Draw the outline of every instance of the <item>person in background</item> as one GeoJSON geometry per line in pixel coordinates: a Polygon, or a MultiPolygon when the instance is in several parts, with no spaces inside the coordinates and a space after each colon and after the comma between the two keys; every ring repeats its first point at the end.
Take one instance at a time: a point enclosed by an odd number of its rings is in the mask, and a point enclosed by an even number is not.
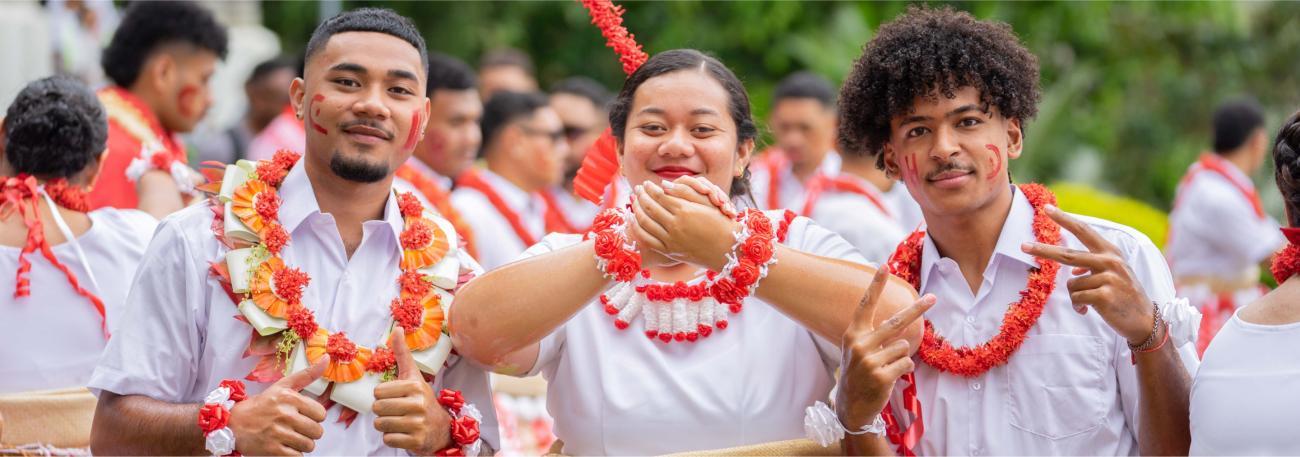
{"type": "Polygon", "coordinates": [[[1165,252],[1180,295],[1187,297],[1203,314],[1197,347],[1203,353],[1220,327],[1231,318],[1239,306],[1257,300],[1266,291],[1260,283],[1260,265],[1285,244],[1278,222],[1265,212],[1250,175],[1258,170],[1268,157],[1268,141],[1262,108],[1253,100],[1239,99],[1222,104],[1213,114],[1212,152],[1202,154],[1181,179],[1170,216],[1165,252]]]}
{"type": "Polygon", "coordinates": [[[99,180],[90,193],[90,207],[138,208],[160,218],[182,208],[200,177],[185,165],[188,160],[185,148],[177,134],[191,131],[204,116],[211,104],[209,81],[218,63],[227,53],[227,32],[207,9],[191,1],[141,2],[130,4],[102,59],[105,73],[113,84],[99,91],[98,96],[106,110],[109,124],[109,149],[99,180]],[[152,191],[146,192],[136,184],[158,180],[158,185],[147,186],[152,191]]]}
{"type": "MultiPolygon", "coordinates": [[[[544,192],[549,211],[553,211],[562,216],[570,232],[585,231],[601,208],[573,193],[573,181],[587,151],[607,128],[607,106],[614,96],[606,88],[590,78],[582,77],[571,77],[559,81],[551,87],[550,104],[562,121],[569,154],[565,159],[563,183],[544,192]]],[[[630,193],[626,191],[626,186],[619,185],[613,188],[617,194],[610,196],[606,206],[612,205],[630,193]]]]}
{"type": "Polygon", "coordinates": [[[481,99],[488,100],[496,93],[500,91],[527,92],[537,91],[539,87],[534,73],[535,69],[532,59],[525,53],[517,49],[506,48],[490,51],[481,58],[479,65],[479,91],[481,99]]]}
{"type": "Polygon", "coordinates": [[[780,81],[773,93],[769,123],[776,144],[764,152],[754,165],[752,179],[753,185],[752,194],[758,207],[765,209],[790,209],[798,211],[804,203],[808,184],[817,176],[835,177],[840,171],[840,156],[835,150],[835,96],[833,87],[824,77],[805,71],[791,74],[780,81]]]}
{"type": "Polygon", "coordinates": [[[546,203],[539,193],[545,189],[559,184],[562,174],[562,163],[568,152],[561,121],[549,104],[546,96],[538,92],[524,93],[501,91],[486,103],[482,120],[483,155],[487,162],[487,168],[482,170],[470,169],[458,178],[456,190],[452,194],[452,202],[470,224],[477,241],[478,259],[485,269],[491,270],[509,262],[548,233],[562,230],[546,223],[546,203]]]}
{"type": "Polygon", "coordinates": [[[296,122],[289,100],[288,87],[292,80],[298,76],[299,63],[292,59],[284,57],[279,57],[262,62],[255,66],[244,85],[248,106],[244,117],[233,126],[195,144],[199,161],[215,161],[229,164],[241,159],[250,158],[249,147],[255,136],[259,136],[278,116],[286,116],[294,121],[301,133],[301,122],[296,122]]]}

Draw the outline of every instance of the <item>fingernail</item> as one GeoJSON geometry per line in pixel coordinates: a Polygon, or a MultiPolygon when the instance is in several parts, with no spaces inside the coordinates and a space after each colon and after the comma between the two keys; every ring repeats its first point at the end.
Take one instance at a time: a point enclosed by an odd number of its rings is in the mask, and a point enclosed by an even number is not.
{"type": "Polygon", "coordinates": [[[1028,252],[1028,251],[1032,250],[1034,244],[1030,243],[1026,242],[1027,243],[1022,243],[1021,247],[1022,251],[1028,252]]]}
{"type": "Polygon", "coordinates": [[[639,184],[637,185],[636,185],[634,190],[637,192],[642,192],[644,189],[643,185],[639,184]]]}
{"type": "Polygon", "coordinates": [[[670,190],[676,187],[676,184],[672,182],[665,180],[663,180],[661,185],[664,189],[668,189],[670,190]]]}
{"type": "Polygon", "coordinates": [[[1044,205],[1045,209],[1050,212],[1059,212],[1059,208],[1052,204],[1046,204],[1048,205],[1044,205]]]}

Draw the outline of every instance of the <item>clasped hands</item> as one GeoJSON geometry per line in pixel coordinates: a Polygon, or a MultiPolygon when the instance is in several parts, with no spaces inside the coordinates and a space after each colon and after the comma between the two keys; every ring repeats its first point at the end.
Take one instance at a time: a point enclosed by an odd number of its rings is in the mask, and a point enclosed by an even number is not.
{"type": "Polygon", "coordinates": [[[737,212],[726,192],[704,178],[691,176],[684,176],[672,181],[652,182],[648,181],[635,187],[632,201],[633,223],[629,224],[628,236],[638,244],[642,258],[642,268],[687,263],[716,271],[724,267],[735,240],[734,233],[741,227],[735,219],[737,212]]]}

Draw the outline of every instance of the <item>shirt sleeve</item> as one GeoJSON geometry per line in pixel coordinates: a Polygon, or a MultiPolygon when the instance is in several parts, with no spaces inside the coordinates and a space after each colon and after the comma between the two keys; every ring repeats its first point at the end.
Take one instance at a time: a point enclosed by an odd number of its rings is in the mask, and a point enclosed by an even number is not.
{"type": "MultiPolygon", "coordinates": [[[[1103,234],[1109,241],[1117,246],[1149,298],[1161,306],[1188,306],[1185,301],[1175,300],[1176,296],[1171,274],[1161,253],[1148,238],[1133,230],[1103,229],[1103,234]]],[[[1140,412],[1139,399],[1140,390],[1136,368],[1126,338],[1116,337],[1113,362],[1121,397],[1121,403],[1126,419],[1135,438],[1138,434],[1137,426],[1140,412]]],[[[1189,376],[1194,375],[1199,364],[1195,349],[1195,341],[1185,341],[1177,349],[1189,376]]],[[[1169,344],[1177,344],[1171,339],[1169,344]]]]}
{"type": "Polygon", "coordinates": [[[1242,259],[1245,265],[1261,262],[1284,245],[1285,241],[1280,232],[1278,224],[1271,216],[1260,217],[1236,189],[1219,189],[1228,185],[1210,187],[1213,183],[1207,183],[1186,197],[1184,204],[1189,205],[1189,215],[1195,215],[1195,219],[1187,223],[1187,229],[1197,235],[1197,240],[1205,240],[1217,247],[1216,252],[1234,253],[1242,259]]]}
{"type": "MultiPolygon", "coordinates": [[[[819,225],[811,219],[804,217],[798,217],[790,224],[790,237],[785,244],[790,247],[803,252],[819,256],[843,260],[865,265],[875,266],[866,260],[854,247],[837,234],[819,225]]],[[[831,341],[821,337],[811,330],[806,330],[816,345],[820,356],[825,366],[832,370],[837,368],[841,359],[841,349],[838,341],[831,341]]]]}
{"type": "MultiPolygon", "coordinates": [[[[562,324],[539,342],[539,351],[536,363],[527,372],[523,377],[534,376],[553,367],[558,360],[565,341],[565,331],[568,324],[562,324]]],[[[548,253],[581,242],[581,235],[552,233],[543,238],[540,242],[526,250],[515,259],[517,261],[548,253]]]]}
{"type": "Polygon", "coordinates": [[[196,265],[197,255],[191,251],[178,217],[171,217],[160,225],[141,262],[124,306],[125,317],[109,341],[88,385],[93,392],[107,391],[122,395],[144,395],[158,400],[177,403],[184,401],[196,380],[203,339],[200,306],[205,301],[202,281],[208,274],[196,265]]]}

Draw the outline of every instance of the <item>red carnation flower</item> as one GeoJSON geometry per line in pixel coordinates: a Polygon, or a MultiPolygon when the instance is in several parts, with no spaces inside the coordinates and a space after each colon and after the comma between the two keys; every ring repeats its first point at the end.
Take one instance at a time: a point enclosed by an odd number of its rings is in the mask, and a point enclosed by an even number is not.
{"type": "Polygon", "coordinates": [[[264,227],[262,238],[262,243],[271,254],[275,255],[279,255],[284,246],[288,244],[290,240],[290,236],[283,226],[277,223],[270,223],[264,227]]]}
{"type": "Polygon", "coordinates": [[[310,278],[307,274],[296,268],[286,268],[275,272],[271,275],[275,294],[290,304],[294,304],[299,303],[303,294],[303,290],[309,282],[310,278]]]}
{"type": "Polygon", "coordinates": [[[299,305],[290,310],[287,317],[288,328],[292,330],[300,339],[309,339],[316,333],[319,327],[314,318],[314,314],[305,307],[299,305]]]}
{"type": "Polygon", "coordinates": [[[271,186],[277,188],[282,184],[284,178],[287,173],[287,169],[271,161],[262,161],[257,164],[255,171],[259,179],[271,186]]]}
{"type": "Polygon", "coordinates": [[[433,229],[429,226],[429,222],[423,219],[416,219],[409,222],[400,235],[401,242],[403,249],[412,250],[422,249],[428,246],[433,241],[434,237],[433,229]]]}
{"type": "Polygon", "coordinates": [[[432,284],[424,279],[423,275],[416,271],[408,271],[403,273],[399,279],[402,293],[416,297],[423,297],[427,295],[432,288],[432,284]]]}
{"type": "Polygon", "coordinates": [[[404,328],[408,334],[420,327],[423,315],[423,308],[420,303],[420,297],[416,297],[407,295],[400,298],[395,298],[390,305],[390,309],[395,322],[404,328]]]}
{"type": "Polygon", "coordinates": [[[281,203],[281,199],[277,193],[267,191],[257,195],[254,201],[254,207],[258,215],[267,220],[274,220],[278,219],[278,213],[281,203]]]}
{"type": "Polygon", "coordinates": [[[218,404],[205,404],[200,411],[198,419],[198,424],[205,435],[221,429],[227,427],[230,417],[230,412],[218,404]]]}
{"type": "Polygon", "coordinates": [[[271,161],[273,162],[285,170],[291,169],[301,157],[301,154],[296,152],[284,149],[279,149],[273,156],[271,161]]]}
{"type": "Polygon", "coordinates": [[[330,358],[331,363],[338,363],[342,364],[349,363],[354,359],[358,351],[356,345],[346,337],[345,332],[340,332],[329,336],[326,347],[326,351],[330,358]]]}
{"type": "Polygon", "coordinates": [[[381,347],[375,349],[371,358],[367,363],[366,370],[373,373],[384,373],[396,366],[396,359],[393,351],[385,347],[381,347]]]}
{"type": "Polygon", "coordinates": [[[423,205],[413,193],[407,192],[402,192],[397,194],[399,208],[401,213],[404,217],[418,217],[422,216],[424,210],[423,205]]]}

